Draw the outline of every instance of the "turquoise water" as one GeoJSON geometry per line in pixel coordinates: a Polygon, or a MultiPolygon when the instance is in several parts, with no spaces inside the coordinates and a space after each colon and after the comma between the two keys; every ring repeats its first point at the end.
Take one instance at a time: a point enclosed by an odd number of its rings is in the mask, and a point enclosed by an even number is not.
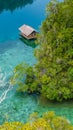
{"type": "Polygon", "coordinates": [[[32,95],[22,94],[17,93],[15,88],[9,84],[9,78],[12,74],[14,67],[18,64],[24,61],[25,62],[31,65],[35,64],[36,62],[36,60],[33,54],[35,48],[28,46],[22,42],[19,38],[19,33],[18,28],[24,23],[34,27],[35,29],[39,30],[40,25],[42,21],[45,17],[45,7],[49,0],[44,0],[42,3],[42,0],[27,0],[27,3],[26,0],[0,0],[0,124],[4,122],[5,121],[19,121],[26,122],[28,117],[30,114],[30,113],[38,111],[39,115],[42,115],[42,113],[49,110],[49,111],[53,110],[59,115],[67,117],[73,124],[73,105],[72,101],[68,102],[60,103],[55,103],[44,100],[44,102],[42,98],[38,99],[40,98],[36,95],[32,95]]]}

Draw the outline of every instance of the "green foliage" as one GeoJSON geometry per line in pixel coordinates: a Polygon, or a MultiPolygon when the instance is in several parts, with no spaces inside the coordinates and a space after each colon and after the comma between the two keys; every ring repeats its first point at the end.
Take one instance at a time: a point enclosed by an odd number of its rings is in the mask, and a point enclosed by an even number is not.
{"type": "Polygon", "coordinates": [[[42,83],[41,86],[41,93],[45,95],[48,99],[62,101],[60,100],[73,98],[73,21],[73,1],[66,0],[63,2],[58,3],[57,1],[53,0],[52,0],[48,6],[47,7],[47,17],[45,21],[43,23],[41,29],[41,34],[40,34],[38,42],[40,42],[41,47],[36,51],[36,55],[38,59],[39,62],[37,66],[36,65],[36,70],[39,74],[42,83]],[[42,38],[43,40],[43,41],[41,40],[42,38]],[[41,74],[42,72],[42,76],[41,74]]]}
{"type": "Polygon", "coordinates": [[[51,100],[55,100],[60,101],[64,100],[71,99],[73,98],[73,1],[68,0],[64,0],[64,2],[58,2],[55,0],[51,0],[51,1],[47,7],[47,13],[45,21],[42,24],[41,31],[38,37],[38,41],[37,41],[40,45],[40,47],[35,51],[35,55],[38,60],[38,63],[33,67],[23,67],[23,65],[18,65],[21,67],[17,67],[16,72],[13,79],[17,78],[16,79],[16,81],[20,82],[19,87],[18,89],[21,91],[34,92],[38,92],[45,96],[47,98],[51,100]],[[25,81],[23,83],[22,80],[24,78],[23,75],[26,75],[25,81]],[[20,80],[18,81],[19,78],[20,80]]]}
{"type": "Polygon", "coordinates": [[[9,122],[11,123],[5,122],[1,127],[0,125],[0,130],[73,130],[73,126],[71,125],[69,121],[62,117],[58,116],[56,116],[54,112],[48,112],[44,114],[41,118],[36,115],[38,114],[33,113],[35,114],[31,115],[30,120],[29,122],[25,124],[18,122],[9,122]],[[34,117],[34,121],[33,119],[34,117]]]}
{"type": "Polygon", "coordinates": [[[37,82],[32,82],[35,81],[35,75],[32,67],[27,65],[28,64],[22,63],[20,64],[19,65],[15,67],[13,76],[11,78],[10,83],[16,86],[18,86],[17,89],[17,91],[24,92],[26,92],[31,93],[35,91],[37,87],[35,86],[37,86],[37,82]]]}

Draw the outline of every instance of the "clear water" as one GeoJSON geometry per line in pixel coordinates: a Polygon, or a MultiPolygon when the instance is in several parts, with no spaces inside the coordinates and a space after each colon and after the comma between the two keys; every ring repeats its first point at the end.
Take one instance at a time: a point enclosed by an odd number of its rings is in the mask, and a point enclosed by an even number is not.
{"type": "Polygon", "coordinates": [[[14,67],[18,64],[24,61],[25,62],[31,65],[35,64],[36,60],[33,54],[34,48],[30,46],[28,46],[21,41],[20,41],[19,37],[19,33],[18,28],[24,23],[34,27],[35,29],[39,30],[39,27],[42,21],[45,17],[45,7],[49,0],[44,0],[42,3],[42,0],[27,0],[27,3],[26,0],[0,0],[0,124],[1,124],[5,121],[19,121],[26,122],[29,115],[31,113],[35,111],[36,111],[40,114],[38,115],[42,115],[42,113],[49,110],[49,111],[53,110],[59,115],[67,117],[71,122],[72,124],[73,122],[73,105],[72,101],[68,102],[60,103],[55,103],[44,100],[44,102],[42,98],[38,99],[40,98],[36,95],[30,95],[30,96],[25,94],[23,95],[16,92],[16,89],[9,85],[9,78],[12,74],[14,67]]]}

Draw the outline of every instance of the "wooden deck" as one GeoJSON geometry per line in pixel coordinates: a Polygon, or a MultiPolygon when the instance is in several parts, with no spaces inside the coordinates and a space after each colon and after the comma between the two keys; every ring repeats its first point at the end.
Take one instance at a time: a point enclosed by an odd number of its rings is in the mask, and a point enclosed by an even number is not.
{"type": "Polygon", "coordinates": [[[26,36],[25,34],[21,33],[20,34],[20,35],[29,40],[32,39],[36,39],[38,37],[36,35],[32,35],[26,36]]]}

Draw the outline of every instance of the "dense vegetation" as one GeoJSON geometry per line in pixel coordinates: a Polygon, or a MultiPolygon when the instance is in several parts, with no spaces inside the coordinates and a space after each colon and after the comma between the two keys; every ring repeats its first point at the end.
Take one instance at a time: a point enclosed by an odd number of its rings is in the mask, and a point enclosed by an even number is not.
{"type": "Polygon", "coordinates": [[[64,2],[58,2],[55,0],[51,0],[51,1],[47,7],[46,19],[45,20],[42,24],[41,30],[39,34],[37,43],[41,44],[40,45],[40,47],[35,51],[35,55],[38,60],[37,64],[32,67],[24,64],[24,63],[17,66],[14,71],[14,74],[11,81],[13,84],[17,84],[19,86],[18,90],[22,92],[29,92],[27,93],[37,92],[41,94],[47,98],[51,100],[55,100],[60,101],[64,100],[71,99],[73,98],[73,0],[64,0],[64,2]]]}
{"type": "Polygon", "coordinates": [[[4,123],[1,127],[0,125],[0,130],[73,130],[73,126],[70,126],[72,125],[68,122],[70,121],[68,121],[62,117],[57,116],[53,113],[55,112],[48,112],[44,114],[41,118],[39,117],[38,117],[37,113],[33,113],[30,117],[29,119],[29,123],[24,124],[19,122],[13,122],[7,123],[9,122],[4,123]]]}

